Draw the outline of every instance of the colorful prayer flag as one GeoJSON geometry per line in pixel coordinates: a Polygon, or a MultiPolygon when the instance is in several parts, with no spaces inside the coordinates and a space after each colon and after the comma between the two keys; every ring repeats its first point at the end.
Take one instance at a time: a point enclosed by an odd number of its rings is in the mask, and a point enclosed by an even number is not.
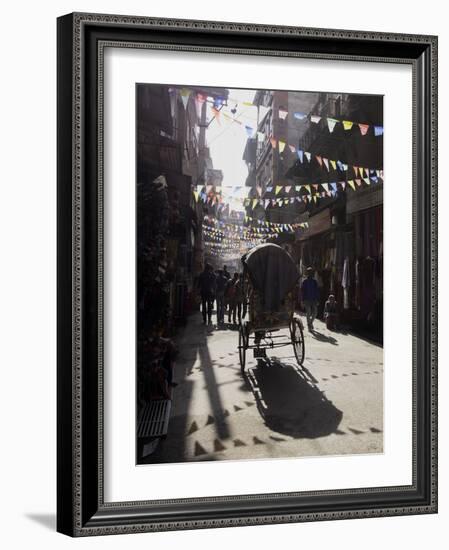
{"type": "Polygon", "coordinates": [[[369,127],[369,125],[367,124],[363,124],[359,123],[358,125],[362,136],[365,136],[367,134],[369,127]]]}
{"type": "Polygon", "coordinates": [[[181,98],[184,108],[186,109],[188,102],[189,99],[191,94],[191,90],[187,88],[182,88],[180,91],[181,98]]]}
{"type": "Polygon", "coordinates": [[[383,135],[384,130],[383,127],[384,126],[374,126],[374,134],[376,137],[379,136],[383,135]]]}
{"type": "Polygon", "coordinates": [[[279,117],[281,120],[285,120],[288,114],[288,111],[280,108],[278,111],[279,117]]]}
{"type": "Polygon", "coordinates": [[[338,120],[336,119],[331,118],[327,118],[328,128],[329,128],[329,132],[332,133],[338,120]]]}
{"type": "Polygon", "coordinates": [[[245,130],[249,138],[251,138],[252,137],[254,133],[254,129],[252,127],[245,125],[245,130]]]}

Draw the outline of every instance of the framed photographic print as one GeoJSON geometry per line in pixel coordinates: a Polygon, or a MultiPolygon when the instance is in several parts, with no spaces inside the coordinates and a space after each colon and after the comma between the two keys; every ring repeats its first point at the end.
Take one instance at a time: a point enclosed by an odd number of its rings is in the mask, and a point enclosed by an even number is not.
{"type": "Polygon", "coordinates": [[[79,536],[437,512],[437,279],[436,201],[437,197],[437,37],[78,13],[58,18],[58,531],[79,536]]]}

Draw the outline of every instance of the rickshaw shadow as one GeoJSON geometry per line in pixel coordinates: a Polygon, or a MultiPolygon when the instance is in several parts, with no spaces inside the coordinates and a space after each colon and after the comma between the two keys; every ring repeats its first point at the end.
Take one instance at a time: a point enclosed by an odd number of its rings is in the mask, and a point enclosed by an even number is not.
{"type": "Polygon", "coordinates": [[[326,436],[336,432],[343,416],[342,412],[329,401],[315,383],[314,379],[306,369],[271,358],[260,362],[256,367],[247,369],[247,381],[255,397],[258,409],[265,422],[266,426],[273,431],[296,438],[316,438],[326,436]]]}

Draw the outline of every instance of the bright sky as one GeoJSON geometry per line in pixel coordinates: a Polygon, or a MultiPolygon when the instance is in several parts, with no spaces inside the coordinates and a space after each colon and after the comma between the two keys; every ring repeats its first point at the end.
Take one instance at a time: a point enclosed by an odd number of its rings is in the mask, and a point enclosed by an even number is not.
{"type": "MultiPolygon", "coordinates": [[[[248,172],[246,164],[242,158],[248,135],[245,129],[245,125],[252,126],[256,131],[257,115],[257,107],[244,105],[243,102],[253,102],[255,90],[229,89],[228,107],[223,107],[222,112],[234,117],[243,123],[240,125],[220,115],[220,121],[215,120],[211,123],[207,131],[206,137],[213,163],[214,169],[221,169],[224,175],[223,184],[228,189],[222,189],[223,198],[226,202],[230,202],[232,210],[243,210],[242,200],[230,200],[238,197],[242,198],[247,196],[249,188],[245,188],[245,182],[248,172]],[[243,189],[237,193],[231,188],[241,186],[243,189]],[[231,111],[234,107],[238,108],[234,116],[231,111]]],[[[212,118],[213,114],[209,106],[208,119],[212,118]]]]}

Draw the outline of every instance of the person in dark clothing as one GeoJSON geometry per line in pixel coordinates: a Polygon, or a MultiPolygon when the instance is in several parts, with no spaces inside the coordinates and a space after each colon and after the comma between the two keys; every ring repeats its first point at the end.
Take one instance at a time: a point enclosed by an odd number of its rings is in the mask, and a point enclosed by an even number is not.
{"type": "Polygon", "coordinates": [[[302,301],[304,305],[306,311],[307,323],[309,331],[313,329],[313,323],[317,315],[317,307],[319,299],[319,291],[318,284],[316,280],[313,276],[313,268],[308,266],[307,271],[307,278],[303,282],[301,286],[301,291],[302,301]]]}
{"type": "Polygon", "coordinates": [[[242,293],[242,313],[241,318],[243,319],[246,317],[247,313],[249,299],[248,292],[248,286],[247,282],[244,277],[246,277],[244,273],[240,273],[240,281],[242,293]]]}
{"type": "MultiPolygon", "coordinates": [[[[236,292],[235,296],[236,300],[237,315],[239,323],[240,323],[242,319],[242,308],[244,303],[243,280],[243,275],[244,274],[240,273],[237,281],[235,284],[236,288],[236,292]]],[[[234,316],[234,324],[236,324],[236,320],[234,316]]],[[[243,318],[245,316],[246,312],[243,314],[243,318]]]]}
{"type": "Polygon", "coordinates": [[[146,359],[148,362],[148,367],[146,373],[145,381],[147,389],[146,394],[146,400],[151,401],[165,399],[171,399],[171,393],[169,379],[170,374],[163,364],[164,350],[163,344],[158,336],[148,340],[145,344],[145,349],[147,350],[146,359]]]}
{"type": "Polygon", "coordinates": [[[334,294],[330,294],[327,301],[325,302],[324,309],[324,321],[325,319],[327,329],[330,330],[338,329],[338,325],[339,323],[337,305],[334,294]]]}
{"type": "MultiPolygon", "coordinates": [[[[231,280],[231,276],[228,270],[226,265],[224,265],[223,268],[223,274],[227,281],[231,280]]],[[[229,305],[228,300],[226,295],[226,291],[225,290],[224,305],[224,312],[226,313],[227,310],[229,305]]]]}
{"type": "Polygon", "coordinates": [[[176,387],[178,384],[173,381],[175,360],[178,354],[177,349],[172,340],[169,338],[160,337],[159,340],[162,351],[162,359],[161,366],[166,370],[167,374],[167,382],[170,387],[176,387]]]}
{"type": "MultiPolygon", "coordinates": [[[[237,325],[237,314],[239,299],[241,292],[239,286],[239,274],[234,272],[234,277],[227,283],[226,292],[226,296],[229,304],[228,319],[228,323],[231,323],[231,318],[233,319],[233,323],[237,325]]],[[[240,309],[241,307],[241,299],[240,301],[240,309]]]]}
{"type": "Polygon", "coordinates": [[[216,292],[217,314],[217,324],[224,324],[224,308],[225,292],[228,279],[224,274],[223,270],[218,270],[216,277],[216,292]]]}
{"type": "Polygon", "coordinates": [[[198,281],[202,304],[202,310],[203,324],[206,324],[206,320],[210,325],[212,322],[212,317],[213,303],[215,299],[216,291],[216,276],[211,265],[206,263],[204,270],[200,275],[198,281]]]}

